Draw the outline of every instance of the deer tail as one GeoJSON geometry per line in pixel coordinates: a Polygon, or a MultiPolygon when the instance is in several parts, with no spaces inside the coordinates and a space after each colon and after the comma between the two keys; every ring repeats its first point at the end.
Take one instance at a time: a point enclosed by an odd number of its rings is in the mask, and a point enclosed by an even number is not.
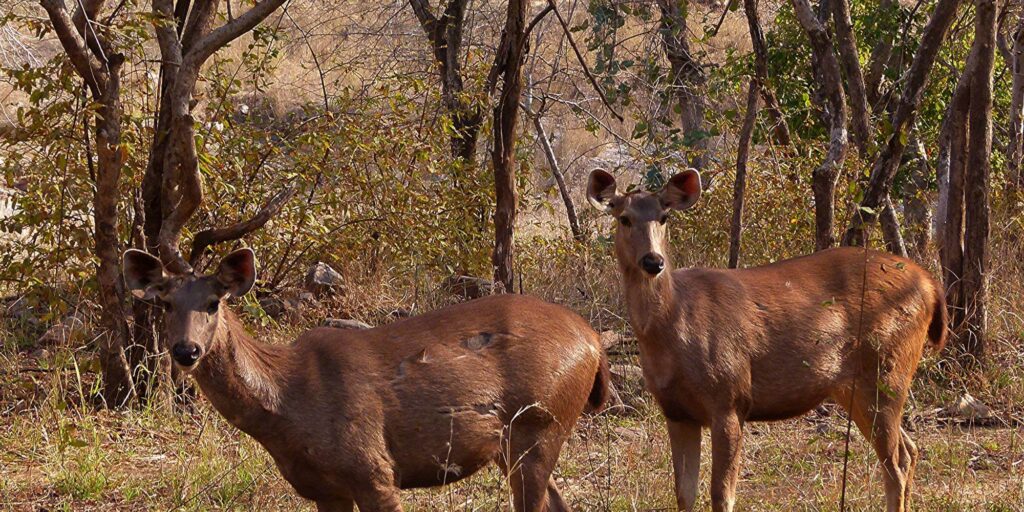
{"type": "Polygon", "coordinates": [[[934,294],[932,309],[931,314],[931,319],[928,330],[928,340],[936,352],[941,351],[945,345],[948,337],[948,315],[943,289],[939,286],[933,286],[934,294]]]}
{"type": "Polygon", "coordinates": [[[603,409],[607,402],[610,394],[609,387],[611,378],[608,358],[605,351],[601,348],[599,365],[595,376],[593,385],[588,400],[588,412],[597,412],[603,409]]]}

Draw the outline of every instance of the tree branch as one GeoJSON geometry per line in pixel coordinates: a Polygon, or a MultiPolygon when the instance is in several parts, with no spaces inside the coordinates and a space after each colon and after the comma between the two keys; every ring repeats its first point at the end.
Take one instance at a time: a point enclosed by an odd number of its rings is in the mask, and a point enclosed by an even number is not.
{"type": "Polygon", "coordinates": [[[583,70],[602,102],[612,115],[621,122],[624,121],[623,116],[618,113],[610,104],[605,96],[603,91],[587,65],[586,62],[573,38],[566,22],[559,12],[554,0],[548,0],[549,5],[555,14],[583,70]]]}
{"type": "Polygon", "coordinates": [[[101,98],[105,89],[108,78],[106,71],[98,62],[94,61],[86,47],[86,43],[76,28],[72,19],[67,11],[63,0],[41,0],[40,4],[47,13],[56,34],[77,73],[82,77],[95,99],[101,98]]]}
{"type": "Polygon", "coordinates": [[[254,28],[288,0],[262,0],[243,14],[212,31],[197,41],[185,57],[185,64],[200,66],[216,51],[254,28]]]}
{"type": "Polygon", "coordinates": [[[262,227],[272,218],[277,215],[287,202],[294,197],[298,190],[296,187],[290,187],[273,196],[258,213],[248,220],[238,222],[230,226],[205,230],[195,234],[189,259],[190,265],[194,267],[198,264],[206,249],[212,245],[241,238],[262,227]]]}

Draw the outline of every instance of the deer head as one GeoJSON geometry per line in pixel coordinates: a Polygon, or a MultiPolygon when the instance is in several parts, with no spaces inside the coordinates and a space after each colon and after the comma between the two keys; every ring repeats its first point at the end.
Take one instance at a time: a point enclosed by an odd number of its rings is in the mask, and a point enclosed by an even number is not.
{"type": "Polygon", "coordinates": [[[587,196],[590,203],[596,208],[616,217],[615,246],[616,256],[623,269],[641,269],[641,274],[653,278],[659,276],[666,267],[667,239],[666,223],[672,210],[687,210],[696,203],[701,193],[701,181],[699,173],[693,169],[688,169],[672,176],[660,192],[652,193],[639,191],[622,194],[618,190],[614,176],[600,168],[591,172],[588,182],[587,196]]]}
{"type": "Polygon", "coordinates": [[[175,364],[186,371],[194,369],[206,353],[213,349],[217,339],[216,333],[222,323],[221,302],[228,297],[240,297],[249,291],[255,282],[256,270],[254,253],[250,248],[235,250],[222,259],[216,272],[210,275],[170,274],[158,258],[146,252],[132,249],[125,252],[123,258],[123,273],[127,287],[136,298],[146,300],[156,300],[163,306],[164,312],[165,339],[169,345],[168,349],[175,364]]]}

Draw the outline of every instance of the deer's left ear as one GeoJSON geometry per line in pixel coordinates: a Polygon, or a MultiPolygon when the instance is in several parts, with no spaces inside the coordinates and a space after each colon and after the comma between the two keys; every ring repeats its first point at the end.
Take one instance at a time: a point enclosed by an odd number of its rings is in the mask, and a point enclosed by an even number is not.
{"type": "Polygon", "coordinates": [[[667,209],[685,210],[693,206],[699,198],[702,189],[700,176],[697,170],[693,169],[687,169],[671,177],[661,191],[659,196],[663,207],[667,209]]]}
{"type": "Polygon", "coordinates": [[[132,295],[138,299],[149,300],[163,293],[164,286],[169,280],[160,259],[141,250],[129,249],[123,254],[123,274],[126,286],[132,295]]]}
{"type": "Polygon", "coordinates": [[[232,252],[222,259],[215,275],[217,281],[224,286],[224,293],[233,297],[240,297],[246,294],[254,285],[256,277],[256,265],[254,252],[248,248],[244,248],[232,252]]]}

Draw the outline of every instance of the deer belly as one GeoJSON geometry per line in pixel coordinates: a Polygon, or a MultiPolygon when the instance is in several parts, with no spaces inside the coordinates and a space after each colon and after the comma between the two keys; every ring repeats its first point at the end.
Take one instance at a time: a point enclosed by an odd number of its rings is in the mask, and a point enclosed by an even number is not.
{"type": "Polygon", "coordinates": [[[495,404],[478,404],[462,406],[441,406],[408,410],[404,419],[397,425],[388,429],[388,446],[395,464],[396,477],[401,488],[429,487],[442,485],[460,480],[474,473],[495,459],[500,449],[502,425],[495,404]]]}

